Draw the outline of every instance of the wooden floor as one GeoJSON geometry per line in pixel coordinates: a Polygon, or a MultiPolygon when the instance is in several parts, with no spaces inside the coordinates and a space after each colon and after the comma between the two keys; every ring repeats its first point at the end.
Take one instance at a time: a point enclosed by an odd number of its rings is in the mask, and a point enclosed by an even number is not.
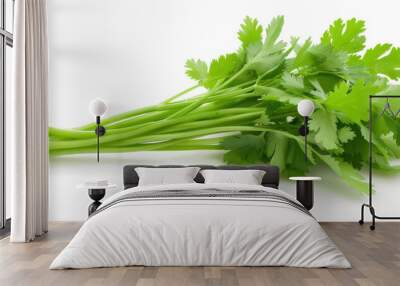
{"type": "Polygon", "coordinates": [[[80,223],[52,223],[48,235],[32,243],[26,244],[10,244],[7,238],[0,241],[0,286],[37,285],[43,286],[48,285],[57,286],[66,285],[70,286],[81,285],[133,285],[142,286],[165,285],[169,286],[190,285],[223,285],[230,286],[241,285],[245,286],[278,285],[347,285],[380,285],[385,286],[400,285],[400,223],[379,223],[375,232],[371,232],[367,225],[361,226],[356,223],[322,223],[323,227],[344,253],[352,264],[353,268],[348,270],[334,269],[310,269],[279,267],[134,267],[91,269],[85,270],[48,270],[48,266],[80,227],[80,223]]]}

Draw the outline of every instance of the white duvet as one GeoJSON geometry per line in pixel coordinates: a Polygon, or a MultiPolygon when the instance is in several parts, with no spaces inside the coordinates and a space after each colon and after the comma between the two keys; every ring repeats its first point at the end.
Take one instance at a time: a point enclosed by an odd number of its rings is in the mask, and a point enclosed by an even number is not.
{"type": "MultiPolygon", "coordinates": [[[[122,202],[105,209],[87,220],[69,244],[51,264],[49,269],[105,267],[136,265],[155,266],[280,266],[349,268],[350,264],[313,217],[289,205],[255,199],[209,198],[187,198],[182,200],[174,198],[122,202]]],[[[137,187],[120,192],[104,201],[103,205],[131,192],[138,192],[152,190],[202,190],[206,188],[222,188],[221,184],[182,184],[176,185],[137,187]]],[[[258,186],[223,184],[225,190],[263,190],[283,194],[283,192],[275,189],[258,186]]]]}

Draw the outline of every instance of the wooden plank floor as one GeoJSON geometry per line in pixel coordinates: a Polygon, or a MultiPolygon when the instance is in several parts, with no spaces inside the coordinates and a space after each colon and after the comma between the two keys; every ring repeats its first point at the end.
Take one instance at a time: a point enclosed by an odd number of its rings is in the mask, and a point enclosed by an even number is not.
{"type": "Polygon", "coordinates": [[[70,286],[81,285],[130,285],[143,286],[164,285],[168,286],[195,285],[203,286],[220,285],[233,286],[292,285],[358,285],[367,286],[374,285],[381,286],[400,285],[400,223],[378,223],[376,232],[370,232],[367,225],[360,226],[356,223],[322,223],[324,228],[351,262],[354,268],[348,270],[336,269],[311,269],[280,267],[132,267],[77,270],[48,270],[48,266],[80,227],[80,223],[52,223],[48,234],[35,242],[27,244],[10,244],[7,239],[0,241],[0,286],[38,285],[43,286],[47,285],[58,286],[66,285],[70,286]]]}

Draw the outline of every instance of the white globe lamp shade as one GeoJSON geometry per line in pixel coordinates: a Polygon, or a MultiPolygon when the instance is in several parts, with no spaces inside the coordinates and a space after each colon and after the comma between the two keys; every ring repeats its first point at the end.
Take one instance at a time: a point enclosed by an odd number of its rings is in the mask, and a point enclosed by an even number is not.
{"type": "Polygon", "coordinates": [[[315,107],[313,102],[311,100],[305,99],[303,100],[302,100],[298,103],[297,108],[299,114],[304,117],[309,117],[313,112],[315,107]]]}
{"type": "Polygon", "coordinates": [[[98,116],[102,116],[106,112],[107,108],[106,104],[101,99],[97,98],[97,99],[92,100],[89,105],[89,110],[93,115],[97,117],[98,116]]]}

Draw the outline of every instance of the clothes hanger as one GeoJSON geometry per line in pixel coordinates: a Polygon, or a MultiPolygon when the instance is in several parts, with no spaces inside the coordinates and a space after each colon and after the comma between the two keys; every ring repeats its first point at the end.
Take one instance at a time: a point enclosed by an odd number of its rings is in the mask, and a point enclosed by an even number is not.
{"type": "Polygon", "coordinates": [[[384,107],[381,112],[380,114],[380,118],[381,117],[386,114],[389,113],[389,116],[392,116],[394,118],[396,117],[400,110],[395,114],[392,109],[389,101],[389,98],[387,98],[387,102],[385,103],[384,107]]]}

